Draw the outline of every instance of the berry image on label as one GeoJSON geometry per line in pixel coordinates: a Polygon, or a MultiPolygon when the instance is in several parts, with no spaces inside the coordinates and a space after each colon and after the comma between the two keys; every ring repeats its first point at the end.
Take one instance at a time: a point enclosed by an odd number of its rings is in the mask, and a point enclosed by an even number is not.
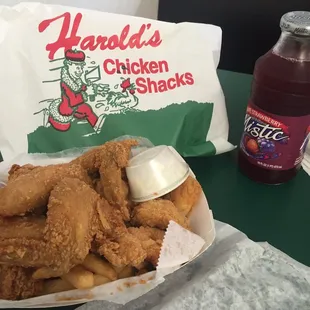
{"type": "Polygon", "coordinates": [[[259,138],[255,139],[249,135],[245,134],[242,140],[242,144],[241,146],[247,155],[257,160],[265,160],[274,159],[279,157],[283,154],[279,153],[276,153],[276,146],[274,142],[268,139],[264,138],[259,138]]]}
{"type": "Polygon", "coordinates": [[[260,151],[263,152],[274,152],[275,150],[275,146],[274,142],[264,138],[259,138],[258,137],[257,142],[259,146],[260,151]]]}
{"type": "Polygon", "coordinates": [[[248,139],[248,141],[246,143],[246,148],[249,152],[253,154],[257,154],[259,151],[259,147],[255,139],[248,139]]]}

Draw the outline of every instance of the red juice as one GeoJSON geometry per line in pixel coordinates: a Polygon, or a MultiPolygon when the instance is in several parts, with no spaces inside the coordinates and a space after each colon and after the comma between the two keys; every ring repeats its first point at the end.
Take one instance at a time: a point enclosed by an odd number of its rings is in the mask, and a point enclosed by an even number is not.
{"type": "Polygon", "coordinates": [[[241,139],[239,155],[239,167],[244,174],[255,181],[270,184],[278,184],[286,182],[293,178],[300,168],[305,149],[309,140],[310,124],[310,12],[292,12],[284,15],[281,20],[282,33],[279,40],[271,50],[257,60],[254,71],[251,97],[247,108],[244,126],[244,132],[241,139]]]}

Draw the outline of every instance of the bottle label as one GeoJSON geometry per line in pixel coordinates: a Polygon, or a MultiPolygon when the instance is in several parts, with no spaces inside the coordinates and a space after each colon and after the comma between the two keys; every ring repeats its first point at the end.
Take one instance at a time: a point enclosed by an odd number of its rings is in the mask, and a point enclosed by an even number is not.
{"type": "Polygon", "coordinates": [[[310,138],[310,115],[298,117],[281,116],[265,112],[256,106],[250,101],[246,113],[244,124],[244,132],[242,136],[240,148],[246,154],[249,161],[253,164],[269,170],[287,170],[295,167],[299,165],[303,159],[304,153],[310,138]]]}

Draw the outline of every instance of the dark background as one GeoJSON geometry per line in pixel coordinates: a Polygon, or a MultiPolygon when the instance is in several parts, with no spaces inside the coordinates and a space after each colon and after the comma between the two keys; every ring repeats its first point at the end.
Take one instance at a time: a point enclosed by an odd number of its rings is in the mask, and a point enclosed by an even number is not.
{"type": "Polygon", "coordinates": [[[255,61],[258,57],[265,53],[275,44],[279,37],[280,33],[279,23],[281,16],[285,13],[290,11],[303,10],[310,11],[310,0],[224,0],[160,0],[159,9],[159,20],[174,22],[182,22],[187,21],[214,24],[220,26],[223,31],[222,56],[219,68],[239,72],[252,73],[255,61]]]}

